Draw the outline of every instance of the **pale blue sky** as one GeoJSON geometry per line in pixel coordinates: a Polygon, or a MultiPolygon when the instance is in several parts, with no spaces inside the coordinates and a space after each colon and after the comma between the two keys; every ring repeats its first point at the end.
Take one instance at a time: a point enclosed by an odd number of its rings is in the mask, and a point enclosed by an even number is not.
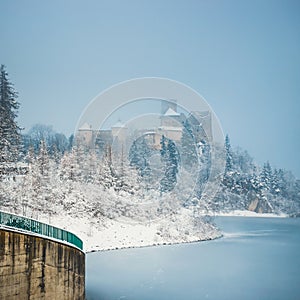
{"type": "Polygon", "coordinates": [[[0,62],[6,65],[11,78],[20,95],[19,99],[21,103],[19,123],[27,129],[35,123],[53,124],[56,130],[69,134],[73,131],[80,114],[89,101],[103,90],[121,81],[139,77],[150,76],[165,77],[183,82],[198,91],[209,103],[219,118],[225,133],[229,134],[233,145],[239,145],[249,151],[259,163],[269,160],[272,165],[291,170],[300,178],[299,139],[300,92],[300,1],[254,1],[218,1],[212,0],[200,1],[80,1],[0,0],[0,62]]]}

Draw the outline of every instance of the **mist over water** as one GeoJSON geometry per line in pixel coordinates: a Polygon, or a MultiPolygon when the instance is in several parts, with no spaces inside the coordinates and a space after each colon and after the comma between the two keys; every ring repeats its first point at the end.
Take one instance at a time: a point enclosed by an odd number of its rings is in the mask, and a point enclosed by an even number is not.
{"type": "Polygon", "coordinates": [[[132,300],[169,299],[298,299],[300,292],[299,280],[300,276],[300,259],[299,255],[300,243],[300,219],[221,217],[217,217],[215,221],[224,233],[224,238],[212,241],[196,243],[122,250],[92,253],[87,255],[87,267],[86,290],[88,300],[97,299],[128,299],[132,300]]]}

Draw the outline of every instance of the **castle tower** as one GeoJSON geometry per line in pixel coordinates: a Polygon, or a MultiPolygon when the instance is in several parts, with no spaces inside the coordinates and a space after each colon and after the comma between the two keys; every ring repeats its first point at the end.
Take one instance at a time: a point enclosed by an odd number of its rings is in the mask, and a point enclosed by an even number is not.
{"type": "Polygon", "coordinates": [[[169,99],[171,100],[161,100],[161,115],[163,115],[169,110],[167,109],[171,109],[175,112],[177,112],[177,101],[173,99],[169,99]]]}
{"type": "Polygon", "coordinates": [[[84,123],[78,130],[76,138],[77,142],[81,143],[86,146],[90,148],[92,148],[94,143],[94,136],[92,128],[90,124],[86,123],[84,123]]]}

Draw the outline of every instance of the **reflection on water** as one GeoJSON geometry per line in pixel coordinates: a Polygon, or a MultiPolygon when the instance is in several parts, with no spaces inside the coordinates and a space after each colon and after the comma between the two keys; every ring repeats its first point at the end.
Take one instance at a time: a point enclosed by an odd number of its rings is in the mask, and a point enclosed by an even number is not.
{"type": "Polygon", "coordinates": [[[238,232],[229,232],[231,233],[224,232],[223,235],[224,238],[235,238],[252,237],[265,236],[269,236],[273,234],[276,230],[254,230],[256,231],[238,232]]]}
{"type": "Polygon", "coordinates": [[[215,221],[224,233],[224,238],[212,241],[189,244],[132,249],[91,253],[87,255],[87,268],[86,291],[88,300],[97,299],[109,300],[116,299],[145,300],[156,299],[246,299],[299,299],[300,291],[299,281],[300,275],[300,260],[299,256],[300,244],[300,219],[285,219],[226,217],[218,217],[215,221]]]}

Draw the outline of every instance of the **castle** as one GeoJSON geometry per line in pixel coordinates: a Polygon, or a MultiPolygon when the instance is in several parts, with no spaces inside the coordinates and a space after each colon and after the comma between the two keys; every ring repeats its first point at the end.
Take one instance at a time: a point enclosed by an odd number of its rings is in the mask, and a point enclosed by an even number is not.
{"type": "Polygon", "coordinates": [[[188,121],[192,129],[194,134],[198,140],[202,139],[209,143],[212,139],[212,126],[211,113],[208,111],[193,111],[187,114],[178,111],[178,106],[176,101],[172,100],[161,100],[161,111],[159,117],[159,124],[150,128],[141,128],[132,133],[126,125],[119,121],[108,129],[102,129],[94,130],[87,122],[77,130],[76,140],[91,149],[96,148],[102,150],[108,145],[113,145],[115,149],[121,146],[126,148],[132,140],[143,135],[155,148],[159,149],[162,135],[175,142],[180,142],[185,122],[188,121]]]}

